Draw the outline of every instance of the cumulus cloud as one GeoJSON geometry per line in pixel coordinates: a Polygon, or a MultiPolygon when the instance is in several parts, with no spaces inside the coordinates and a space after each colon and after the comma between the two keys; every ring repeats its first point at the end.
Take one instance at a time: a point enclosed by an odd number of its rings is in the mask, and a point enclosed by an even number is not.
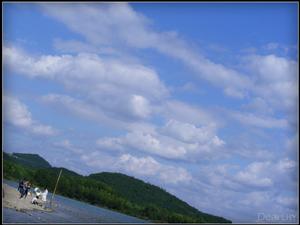
{"type": "Polygon", "coordinates": [[[117,161],[117,166],[122,168],[121,169],[126,169],[126,172],[135,173],[143,175],[156,175],[160,168],[160,164],[155,160],[151,157],[140,157],[140,158],[132,156],[133,155],[128,154],[124,154],[122,155],[121,155],[118,162],[117,161]]]}
{"type": "MultiPolygon", "coordinates": [[[[182,146],[177,146],[169,140],[169,142],[156,134],[146,133],[137,131],[133,132],[128,132],[125,136],[116,138],[100,138],[97,142],[98,146],[103,148],[107,148],[115,150],[118,149],[132,149],[145,152],[150,153],[167,158],[172,159],[180,158],[182,159],[186,153],[186,149],[182,146]]],[[[176,142],[176,140],[173,141],[176,142]]]]}
{"type": "Polygon", "coordinates": [[[116,164],[115,163],[116,167],[126,171],[132,174],[152,176],[157,175],[159,179],[166,183],[170,183],[175,184],[183,182],[189,182],[193,177],[183,168],[179,167],[175,167],[161,164],[153,158],[149,156],[145,157],[136,157],[129,154],[122,154],[119,158],[116,164]]]}
{"type": "Polygon", "coordinates": [[[263,171],[267,169],[266,168],[270,166],[270,162],[254,162],[247,166],[247,168],[243,171],[238,172],[234,178],[237,182],[250,186],[259,187],[271,187],[273,184],[272,178],[261,176],[263,171]]]}
{"type": "Polygon", "coordinates": [[[89,103],[89,102],[66,95],[56,94],[49,94],[41,97],[42,102],[47,104],[51,106],[57,110],[64,110],[69,113],[80,117],[86,120],[95,121],[104,125],[108,126],[112,126],[116,128],[123,128],[129,125],[126,122],[113,117],[107,113],[100,107],[94,104],[89,103]]]}
{"type": "Polygon", "coordinates": [[[56,56],[48,55],[43,55],[39,57],[34,57],[14,47],[4,47],[4,61],[8,68],[30,77],[39,77],[54,80],[62,84],[68,89],[83,94],[86,98],[86,100],[100,107],[104,111],[117,118],[125,120],[143,119],[148,117],[151,113],[150,107],[153,102],[159,101],[168,95],[168,91],[164,84],[159,79],[155,71],[139,64],[132,64],[124,63],[118,60],[104,59],[94,54],[79,54],[75,56],[69,55],[56,56]]]}
{"type": "MultiPolygon", "coordinates": [[[[85,5],[77,4],[71,7],[68,4],[64,5],[47,4],[49,5],[41,5],[46,13],[64,23],[72,30],[84,36],[87,41],[97,46],[122,45],[126,45],[137,48],[151,48],[155,49],[159,52],[178,59],[191,68],[203,79],[210,81],[211,83],[224,89],[225,94],[238,98],[242,98],[250,92],[257,96],[266,99],[270,105],[277,108],[282,107],[293,107],[295,103],[295,96],[297,99],[298,71],[297,62],[273,55],[259,56],[261,55],[252,55],[246,58],[244,62],[249,68],[250,76],[246,76],[233,69],[228,68],[223,65],[215,63],[194,51],[176,32],[158,32],[152,27],[149,19],[135,11],[127,4],[109,4],[85,5]],[[86,25],[91,21],[98,21],[99,25],[91,27],[86,25]],[[79,22],[77,16],[79,12],[83,16],[79,22]]],[[[269,43],[265,48],[273,49],[279,46],[275,43],[269,43]]]]}
{"type": "Polygon", "coordinates": [[[133,95],[130,100],[131,108],[134,114],[139,117],[143,118],[147,118],[150,114],[151,112],[150,105],[148,100],[142,96],[138,95],[133,95]]]}
{"type": "MultiPolygon", "coordinates": [[[[162,53],[172,57],[178,58],[184,63],[194,69],[201,78],[211,81],[214,85],[222,87],[227,95],[242,98],[250,93],[257,99],[261,99],[265,103],[260,102],[251,105],[266,108],[275,107],[278,109],[294,108],[297,97],[297,73],[298,75],[297,62],[273,55],[259,56],[261,55],[252,55],[245,58],[244,65],[248,66],[248,76],[243,75],[237,71],[211,61],[195,52],[176,32],[158,32],[153,28],[149,19],[135,11],[127,4],[76,4],[71,6],[67,4],[42,4],[41,6],[46,14],[57,19],[62,22],[73,31],[84,36],[88,43],[84,44],[83,49],[90,50],[89,45],[106,48],[110,46],[126,46],[138,48],[153,48],[162,53]],[[77,16],[79,13],[83,16],[79,22],[77,16]],[[95,20],[100,26],[94,25],[95,20]],[[94,24],[91,26],[86,26],[86,24],[94,24]],[[132,33],[128,32],[129,28],[132,33]]],[[[120,102],[115,103],[111,103],[109,108],[112,112],[120,102]]],[[[149,111],[146,110],[142,113],[136,113],[141,116],[146,116],[149,111]]],[[[128,97],[121,102],[128,102],[132,101],[132,97],[128,97]]],[[[137,111],[129,110],[128,114],[131,115],[137,111]]],[[[271,43],[269,47],[275,46],[271,43]]],[[[145,95],[139,95],[145,98],[145,95]]]]}
{"type": "Polygon", "coordinates": [[[291,221],[296,222],[297,218],[296,215],[297,209],[294,201],[291,200],[293,195],[295,200],[297,198],[295,194],[291,195],[286,193],[282,187],[276,187],[275,185],[268,187],[257,186],[249,188],[247,188],[248,184],[242,184],[232,181],[232,176],[237,173],[234,171],[239,171],[240,167],[232,164],[225,164],[208,167],[201,165],[202,169],[193,175],[193,182],[188,187],[184,186],[180,186],[176,191],[176,195],[188,196],[187,198],[191,204],[205,212],[218,215],[220,213],[231,219],[235,222],[257,222],[258,213],[263,212],[268,215],[272,214],[281,215],[293,215],[294,217],[291,221]],[[240,216],[236,217],[237,212],[240,216]],[[220,207],[215,207],[217,205],[220,207]]]}
{"type": "Polygon", "coordinates": [[[234,179],[240,182],[245,182],[250,185],[255,185],[258,187],[269,187],[277,183],[277,184],[284,182],[293,182],[290,175],[295,171],[296,165],[295,161],[288,158],[284,158],[273,162],[271,161],[253,162],[248,165],[244,170],[237,173],[234,179]]]}
{"type": "Polygon", "coordinates": [[[72,6],[68,4],[42,4],[41,6],[46,14],[64,23],[71,30],[82,35],[90,43],[96,46],[126,46],[136,48],[152,48],[159,52],[180,60],[186,65],[196,72],[199,77],[208,81],[215,85],[224,89],[225,93],[230,96],[239,98],[244,97],[246,89],[251,85],[250,79],[246,76],[234,70],[213,62],[201,55],[197,54],[187,42],[180,38],[177,33],[173,31],[161,32],[156,31],[152,28],[150,20],[143,15],[135,11],[127,4],[73,4],[72,6]],[[81,16],[79,21],[78,17],[79,13],[81,16]]]}
{"type": "MultiPolygon", "coordinates": [[[[200,165],[199,164],[197,173],[194,176],[194,180],[207,190],[207,194],[212,195],[217,191],[221,190],[222,194],[228,193],[231,195],[235,195],[240,196],[235,199],[244,199],[249,194],[255,192],[272,194],[273,205],[279,195],[284,196],[289,192],[295,194],[295,190],[297,189],[297,185],[294,174],[297,166],[294,160],[287,158],[277,160],[271,161],[270,160],[260,161],[253,161],[243,166],[237,163],[215,163],[200,165]]],[[[233,201],[228,198],[227,202],[233,201]]],[[[235,207],[236,203],[232,206],[235,207]]],[[[267,202],[272,199],[268,199],[267,202]]]]}
{"type": "Polygon", "coordinates": [[[213,125],[200,127],[194,125],[173,120],[169,120],[166,125],[160,128],[144,130],[137,130],[128,132],[126,135],[118,137],[107,137],[98,139],[97,143],[100,148],[114,150],[118,150],[122,151],[132,149],[153,154],[159,156],[169,159],[176,159],[189,160],[193,161],[202,158],[213,157],[216,151],[225,145],[225,142],[217,136],[213,125]]]}
{"type": "Polygon", "coordinates": [[[198,142],[201,144],[205,143],[212,140],[213,138],[213,142],[218,146],[223,144],[223,143],[219,138],[215,136],[215,127],[213,124],[206,126],[201,127],[197,127],[194,125],[189,123],[185,123],[174,120],[169,120],[166,125],[162,128],[162,132],[179,140],[190,143],[191,142],[198,142]]]}
{"type": "Polygon", "coordinates": [[[89,166],[98,170],[113,171],[117,171],[149,180],[155,181],[155,183],[171,184],[173,185],[190,182],[192,178],[191,174],[185,169],[181,167],[175,167],[158,161],[152,157],[147,155],[138,157],[133,155],[129,153],[124,153],[115,155],[107,154],[107,152],[99,151],[93,151],[93,152],[81,154],[80,159],[81,157],[82,162],[89,166]]]}
{"type": "Polygon", "coordinates": [[[118,138],[109,137],[105,137],[97,140],[96,143],[100,148],[106,150],[121,151],[125,150],[125,149],[122,143],[122,142],[123,141],[118,138]]]}
{"type": "Polygon", "coordinates": [[[262,98],[272,107],[278,110],[290,110],[294,111],[296,108],[298,96],[298,83],[299,75],[298,64],[295,60],[288,59],[274,55],[268,55],[264,56],[258,55],[253,55],[246,57],[245,62],[248,68],[250,73],[252,73],[255,79],[255,84],[253,87],[253,93],[262,98]]]}
{"type": "Polygon", "coordinates": [[[40,135],[51,136],[56,134],[57,130],[52,127],[48,125],[41,124],[41,123],[33,119],[31,114],[27,106],[18,99],[14,97],[10,96],[4,96],[3,101],[4,99],[4,120],[10,124],[16,127],[24,129],[32,133],[40,135]]]}

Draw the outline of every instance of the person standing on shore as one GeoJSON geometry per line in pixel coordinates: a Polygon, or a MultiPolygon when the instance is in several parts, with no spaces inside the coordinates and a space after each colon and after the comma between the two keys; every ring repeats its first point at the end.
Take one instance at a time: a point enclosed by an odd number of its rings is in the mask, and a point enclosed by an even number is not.
{"type": "Polygon", "coordinates": [[[31,187],[31,185],[29,181],[28,180],[25,186],[25,193],[24,194],[25,198],[26,198],[31,187]]]}
{"type": "Polygon", "coordinates": [[[19,181],[18,188],[17,189],[20,193],[21,194],[22,189],[23,191],[24,183],[24,179],[23,179],[19,181]]]}
{"type": "Polygon", "coordinates": [[[23,180],[19,182],[18,191],[19,189],[20,194],[20,198],[27,197],[29,189],[31,188],[31,186],[29,182],[30,181],[25,181],[23,180]]]}
{"type": "Polygon", "coordinates": [[[45,208],[47,200],[47,197],[48,191],[46,187],[45,190],[42,194],[43,208],[45,208]]]}
{"type": "Polygon", "coordinates": [[[18,190],[20,194],[20,198],[22,198],[24,196],[25,192],[25,185],[26,183],[24,179],[19,181],[18,190]]]}

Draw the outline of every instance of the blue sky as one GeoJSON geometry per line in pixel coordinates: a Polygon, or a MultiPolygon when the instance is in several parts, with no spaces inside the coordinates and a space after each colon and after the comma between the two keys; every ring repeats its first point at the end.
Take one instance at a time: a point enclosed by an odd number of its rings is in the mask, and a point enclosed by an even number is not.
{"type": "Polygon", "coordinates": [[[46,158],[53,166],[63,166],[83,174],[104,171],[118,171],[137,177],[160,186],[202,211],[226,217],[235,222],[297,222],[298,144],[298,5],[294,3],[126,3],[104,4],[95,3],[83,4],[38,4],[4,3],[3,19],[4,107],[4,150],[8,152],[28,152],[37,153],[46,158]]]}

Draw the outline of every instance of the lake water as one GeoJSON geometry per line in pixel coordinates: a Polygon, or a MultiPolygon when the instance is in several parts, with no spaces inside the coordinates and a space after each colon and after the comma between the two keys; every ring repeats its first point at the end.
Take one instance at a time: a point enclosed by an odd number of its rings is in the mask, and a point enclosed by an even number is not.
{"type": "MultiPolygon", "coordinates": [[[[53,212],[37,211],[32,211],[24,212],[16,211],[15,209],[3,208],[3,222],[6,223],[147,223],[147,221],[120,213],[78,201],[58,195],[55,195],[55,204],[57,204],[53,212]]],[[[17,183],[12,181],[4,180],[3,182],[13,187],[17,188],[17,183]]],[[[48,196],[52,196],[50,192],[48,196]]]]}

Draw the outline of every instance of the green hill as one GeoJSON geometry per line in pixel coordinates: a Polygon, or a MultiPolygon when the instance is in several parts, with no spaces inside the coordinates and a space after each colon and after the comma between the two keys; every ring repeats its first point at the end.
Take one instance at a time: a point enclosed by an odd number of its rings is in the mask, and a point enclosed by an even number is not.
{"type": "Polygon", "coordinates": [[[51,167],[50,163],[45,160],[45,159],[41,157],[37,154],[18,153],[14,153],[10,154],[3,152],[3,156],[4,160],[9,160],[28,167],[39,168],[51,168],[51,167]]]}
{"type": "Polygon", "coordinates": [[[19,154],[21,153],[8,154],[3,152],[3,174],[5,179],[17,180],[25,178],[30,181],[33,185],[43,188],[47,187],[50,192],[53,191],[60,169],[62,173],[56,193],[68,197],[118,211],[130,215],[155,222],[184,223],[230,223],[230,221],[223,218],[203,213],[190,206],[185,202],[170,194],[159,187],[146,183],[141,180],[119,173],[105,173],[92,174],[88,176],[83,176],[65,168],[60,168],[52,167],[48,162],[38,155],[32,154],[19,154]]]}
{"type": "Polygon", "coordinates": [[[151,205],[158,208],[162,208],[176,213],[190,216],[193,218],[203,219],[203,222],[230,222],[223,218],[203,213],[199,211],[195,208],[189,205],[185,202],[179,199],[175,196],[158,187],[140,180],[120,173],[116,173],[102,172],[103,173],[91,174],[89,177],[107,184],[113,188],[119,194],[123,197],[134,203],[147,206],[151,205]]]}

